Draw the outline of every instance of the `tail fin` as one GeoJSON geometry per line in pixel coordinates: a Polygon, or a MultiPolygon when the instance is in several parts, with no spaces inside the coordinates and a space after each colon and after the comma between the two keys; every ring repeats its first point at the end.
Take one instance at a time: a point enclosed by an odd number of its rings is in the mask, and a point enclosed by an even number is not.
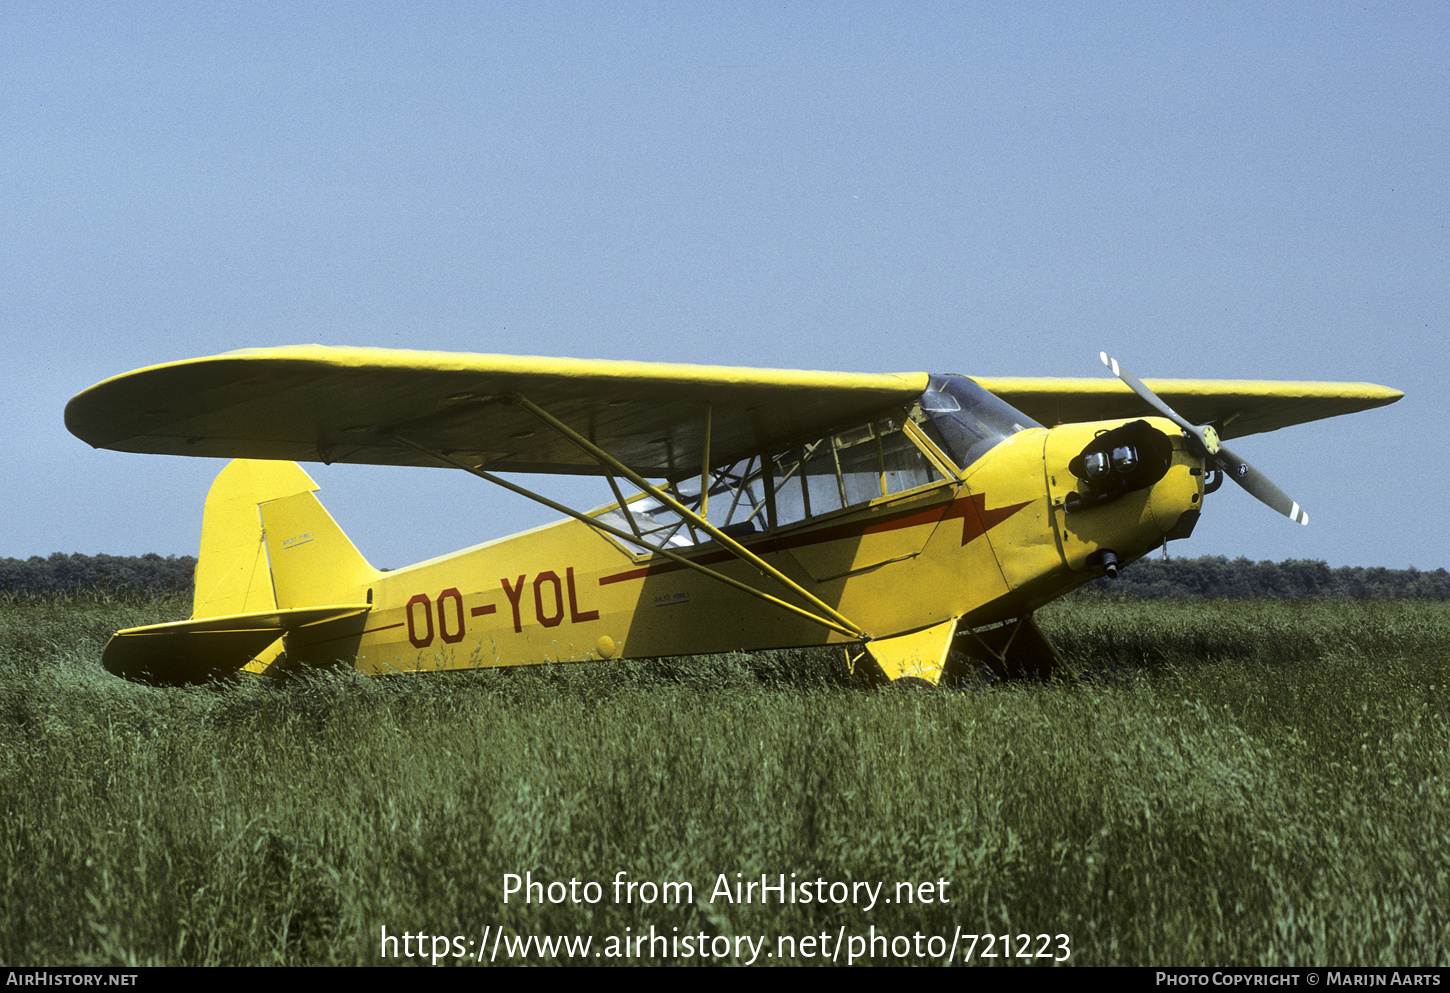
{"type": "Polygon", "coordinates": [[[206,499],[192,619],[301,607],[353,602],[361,598],[360,589],[378,576],[312,494],[318,487],[296,463],[258,460],[234,460],[217,477],[206,499]]]}
{"type": "Polygon", "coordinates": [[[299,493],[310,493],[318,486],[295,463],[236,459],[224,468],[213,483],[205,504],[199,560],[196,571],[193,618],[198,619],[271,610],[277,607],[268,566],[265,539],[257,504],[299,493]]]}

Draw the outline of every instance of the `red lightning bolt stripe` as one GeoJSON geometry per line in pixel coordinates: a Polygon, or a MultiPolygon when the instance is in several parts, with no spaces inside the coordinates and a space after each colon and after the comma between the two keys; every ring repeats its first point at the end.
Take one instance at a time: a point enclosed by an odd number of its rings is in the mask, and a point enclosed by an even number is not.
{"type": "MultiPolygon", "coordinates": [[[[973,494],[946,505],[889,515],[872,521],[855,521],[763,541],[744,541],[756,555],[913,527],[933,525],[960,517],[963,521],[962,546],[967,544],[1027,506],[1031,501],[987,509],[985,495],[973,494]]],[[[687,568],[679,563],[669,562],[640,567],[600,578],[599,585],[606,585],[687,568]]],[[[712,564],[735,558],[730,552],[717,550],[693,559],[699,564],[712,564]]]]}

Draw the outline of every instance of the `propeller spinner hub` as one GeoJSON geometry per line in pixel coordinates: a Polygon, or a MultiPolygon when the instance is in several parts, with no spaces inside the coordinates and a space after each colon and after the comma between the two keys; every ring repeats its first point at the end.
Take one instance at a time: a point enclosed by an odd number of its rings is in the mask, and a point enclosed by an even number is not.
{"type": "Polygon", "coordinates": [[[1201,428],[1201,439],[1205,448],[1209,455],[1216,455],[1220,448],[1220,439],[1216,430],[1210,425],[1203,425],[1201,428]]]}

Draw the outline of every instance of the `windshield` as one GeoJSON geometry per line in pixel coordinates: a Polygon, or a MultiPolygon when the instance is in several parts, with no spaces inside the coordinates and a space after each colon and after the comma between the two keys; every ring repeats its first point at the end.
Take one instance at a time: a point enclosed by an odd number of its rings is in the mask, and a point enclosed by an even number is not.
{"type": "Polygon", "coordinates": [[[949,454],[963,469],[975,461],[1005,438],[1019,430],[1043,426],[970,380],[958,375],[931,375],[929,389],[921,397],[920,406],[936,427],[945,443],[949,454]]]}

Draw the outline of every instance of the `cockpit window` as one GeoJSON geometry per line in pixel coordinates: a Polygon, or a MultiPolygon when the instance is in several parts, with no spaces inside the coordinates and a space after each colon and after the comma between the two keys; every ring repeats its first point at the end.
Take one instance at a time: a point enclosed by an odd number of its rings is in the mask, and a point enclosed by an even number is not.
{"type": "MultiPolygon", "coordinates": [[[[902,412],[870,423],[710,471],[708,499],[702,499],[697,476],[663,484],[675,499],[729,536],[737,538],[787,527],[805,520],[944,481],[947,477],[905,429],[910,419],[938,449],[945,447],[930,420],[921,412],[902,412]]],[[[633,532],[639,541],[624,543],[636,555],[653,549],[649,546],[687,547],[708,543],[711,536],[689,519],[650,496],[638,495],[624,502],[596,513],[596,519],[617,529],[633,532]]]]}
{"type": "Polygon", "coordinates": [[[950,455],[964,469],[1004,439],[1020,430],[1043,426],[964,376],[934,374],[919,404],[938,430],[950,455]]]}

